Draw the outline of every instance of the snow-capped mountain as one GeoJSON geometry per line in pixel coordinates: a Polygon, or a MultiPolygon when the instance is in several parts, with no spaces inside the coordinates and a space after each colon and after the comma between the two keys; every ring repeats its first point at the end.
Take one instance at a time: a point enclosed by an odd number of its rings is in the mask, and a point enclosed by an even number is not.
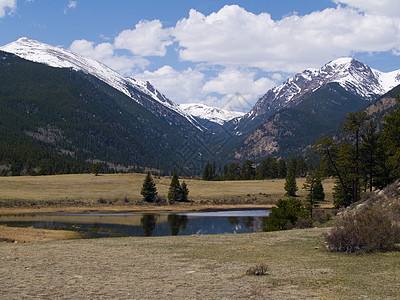
{"type": "Polygon", "coordinates": [[[391,89],[400,83],[400,70],[386,73],[375,70],[360,62],[352,58],[341,58],[330,62],[319,69],[308,69],[287,80],[281,85],[270,90],[258,100],[252,110],[243,117],[239,119],[236,128],[236,133],[240,135],[248,129],[257,127],[260,124],[250,124],[255,122],[264,120],[282,108],[296,106],[305,94],[315,91],[326,84],[334,82],[338,83],[347,91],[362,98],[367,101],[373,100],[391,89]]]}
{"type": "Polygon", "coordinates": [[[200,128],[199,124],[192,116],[185,112],[176,104],[169,99],[148,82],[140,81],[122,75],[103,64],[97,61],[74,53],[68,50],[36,41],[25,37],[23,37],[14,42],[1,47],[0,50],[14,54],[27,60],[45,64],[52,67],[65,68],[71,68],[94,76],[128,96],[138,103],[145,107],[155,114],[160,115],[167,113],[164,109],[160,109],[159,104],[177,113],[185,118],[196,127],[200,128]],[[139,93],[144,93],[155,101],[149,102],[147,97],[142,97],[139,93]]]}
{"type": "Polygon", "coordinates": [[[207,120],[222,125],[226,122],[235,118],[245,115],[246,114],[242,112],[230,111],[224,109],[213,107],[204,104],[198,103],[190,103],[186,104],[180,104],[180,108],[189,114],[196,117],[207,120]]]}

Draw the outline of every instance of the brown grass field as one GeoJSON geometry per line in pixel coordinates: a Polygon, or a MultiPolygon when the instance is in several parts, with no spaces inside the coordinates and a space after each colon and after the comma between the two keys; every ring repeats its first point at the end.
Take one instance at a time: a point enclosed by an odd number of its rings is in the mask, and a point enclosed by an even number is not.
{"type": "MultiPolygon", "coordinates": [[[[90,174],[73,175],[4,177],[0,177],[0,214],[16,212],[35,212],[63,210],[93,211],[97,210],[124,211],[183,211],[243,207],[251,208],[258,207],[272,207],[277,200],[284,197],[284,179],[272,180],[237,181],[208,181],[189,179],[180,179],[186,181],[190,190],[189,197],[192,203],[169,206],[157,206],[144,204],[140,192],[145,174],[109,174],[98,176],[90,174]]],[[[154,177],[159,195],[166,197],[171,178],[165,177],[158,178],[154,177]]],[[[332,188],[333,184],[331,180],[325,180],[324,185],[328,207],[332,200],[332,188]]],[[[306,193],[302,188],[305,179],[301,178],[296,181],[299,188],[298,194],[301,199],[306,193]]]]}
{"type": "Polygon", "coordinates": [[[1,299],[155,299],[399,299],[400,252],[382,253],[363,255],[350,255],[330,253],[324,250],[322,235],[330,229],[327,228],[308,229],[266,233],[159,237],[142,238],[138,237],[57,241],[21,244],[0,243],[1,276],[0,293],[1,299]],[[246,275],[246,270],[260,264],[265,264],[268,268],[266,276],[254,276],[246,275]]]}

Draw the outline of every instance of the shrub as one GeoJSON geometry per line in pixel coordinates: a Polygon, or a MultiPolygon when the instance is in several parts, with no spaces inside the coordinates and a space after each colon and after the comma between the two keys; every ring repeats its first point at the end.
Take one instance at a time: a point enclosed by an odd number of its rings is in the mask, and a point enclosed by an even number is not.
{"type": "Polygon", "coordinates": [[[249,268],[246,272],[246,275],[254,275],[258,276],[267,275],[269,269],[266,265],[262,264],[249,268]]]}
{"type": "Polygon", "coordinates": [[[294,198],[290,199],[282,199],[278,200],[276,207],[273,207],[269,216],[267,220],[267,231],[272,231],[292,229],[296,225],[298,218],[307,218],[307,212],[305,209],[301,200],[294,198]]]}
{"type": "Polygon", "coordinates": [[[296,221],[295,227],[299,229],[303,229],[312,227],[312,221],[310,219],[300,218],[302,217],[298,218],[297,223],[296,221]]]}
{"type": "Polygon", "coordinates": [[[393,221],[390,213],[379,209],[379,206],[365,211],[357,211],[351,214],[347,214],[343,216],[325,239],[328,250],[334,252],[357,253],[381,252],[394,250],[396,247],[396,243],[400,243],[400,227],[395,223],[393,221]]]}

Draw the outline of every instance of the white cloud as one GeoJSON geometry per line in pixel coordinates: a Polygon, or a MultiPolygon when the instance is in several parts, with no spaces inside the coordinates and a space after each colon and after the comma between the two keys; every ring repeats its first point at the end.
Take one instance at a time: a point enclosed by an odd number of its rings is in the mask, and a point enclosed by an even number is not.
{"type": "Polygon", "coordinates": [[[70,45],[70,50],[83,56],[92,58],[101,62],[115,70],[123,74],[130,75],[137,69],[142,70],[149,64],[149,61],[141,57],[137,57],[119,56],[115,53],[113,44],[107,43],[103,43],[96,45],[92,42],[85,40],[76,40],[70,45]]]}
{"type": "Polygon", "coordinates": [[[6,11],[10,11],[7,13],[11,14],[16,9],[17,5],[16,0],[0,0],[0,18],[1,18],[5,17],[6,13],[6,11]]]}
{"type": "Polygon", "coordinates": [[[255,80],[255,72],[248,70],[226,69],[219,73],[214,78],[210,78],[209,71],[202,66],[194,69],[188,68],[182,71],[175,70],[173,67],[166,65],[153,72],[147,71],[135,75],[136,79],[148,81],[150,82],[169,98],[178,103],[188,103],[199,102],[214,106],[220,107],[224,106],[227,109],[234,109],[244,111],[250,108],[249,103],[253,104],[258,98],[268,90],[276,85],[275,82],[263,77],[255,80]]]}
{"type": "Polygon", "coordinates": [[[169,98],[175,102],[180,103],[197,102],[205,96],[202,90],[204,74],[198,70],[194,70],[191,68],[181,71],[176,70],[170,66],[166,65],[153,72],[146,71],[141,74],[136,74],[135,77],[137,79],[151,82],[152,84],[169,98]]]}
{"type": "Polygon", "coordinates": [[[64,10],[64,14],[67,14],[68,10],[71,9],[75,9],[77,7],[78,3],[77,1],[69,1],[68,5],[67,6],[64,10]]]}
{"type": "Polygon", "coordinates": [[[140,21],[134,28],[121,31],[111,43],[96,44],[83,40],[74,42],[70,47],[74,51],[99,60],[126,75],[131,75],[140,80],[148,80],[175,102],[181,103],[197,101],[212,104],[230,102],[253,102],[291,73],[298,72],[311,67],[318,67],[333,59],[362,52],[392,52],[395,56],[400,54],[400,0],[331,0],[339,6],[301,16],[296,14],[288,15],[274,21],[268,13],[254,14],[236,5],[227,5],[218,11],[209,15],[205,15],[193,9],[189,12],[189,16],[178,21],[174,27],[164,28],[160,20],[140,21]],[[191,67],[179,72],[175,66],[164,66],[153,72],[142,69],[151,63],[144,56],[165,56],[168,50],[177,52],[181,61],[191,62],[191,67]],[[119,50],[128,50],[134,56],[118,56],[119,50]],[[264,72],[271,72],[267,75],[258,76],[264,72]],[[170,46],[174,43],[174,49],[170,46]]]}
{"type": "Polygon", "coordinates": [[[377,15],[381,15],[395,17],[400,17],[400,1],[396,0],[332,0],[337,4],[344,4],[349,6],[371,14],[377,15]]]}
{"type": "Polygon", "coordinates": [[[218,93],[223,95],[226,94],[234,94],[238,93],[243,94],[262,94],[271,88],[275,86],[275,82],[263,77],[259,79],[255,80],[255,72],[243,69],[239,70],[240,69],[230,68],[224,70],[218,74],[218,76],[212,79],[205,83],[203,87],[203,91],[207,93],[218,93]]]}
{"type": "Polygon", "coordinates": [[[68,8],[72,9],[70,8],[76,8],[78,3],[77,1],[70,1],[68,5],[68,8]]]}
{"type": "Polygon", "coordinates": [[[220,11],[206,16],[195,10],[191,10],[188,18],[183,19],[178,22],[172,32],[179,45],[179,55],[182,60],[196,62],[203,62],[228,66],[232,65],[258,67],[268,71],[298,72],[308,67],[318,67],[329,60],[342,56],[347,56],[355,52],[389,51],[400,48],[400,19],[362,13],[351,8],[343,7],[332,8],[314,12],[304,16],[293,15],[274,21],[268,13],[253,14],[236,5],[224,6],[220,11]]]}
{"type": "Polygon", "coordinates": [[[118,49],[125,49],[131,51],[133,54],[143,56],[165,56],[167,51],[166,47],[172,44],[172,41],[169,33],[169,29],[163,29],[160,20],[154,20],[152,21],[140,21],[133,30],[129,29],[122,31],[115,39],[115,47],[118,49]]]}

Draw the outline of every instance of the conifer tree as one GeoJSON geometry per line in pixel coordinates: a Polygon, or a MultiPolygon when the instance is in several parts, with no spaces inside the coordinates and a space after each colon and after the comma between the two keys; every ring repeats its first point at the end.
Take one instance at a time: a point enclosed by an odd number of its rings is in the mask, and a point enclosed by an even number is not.
{"type": "Polygon", "coordinates": [[[296,158],[292,157],[287,167],[287,171],[286,180],[284,188],[286,191],[286,196],[295,197],[298,189],[296,182],[296,158]]]}
{"type": "Polygon", "coordinates": [[[313,208],[319,203],[325,200],[325,196],[322,183],[322,179],[320,175],[315,171],[312,171],[307,175],[306,180],[303,186],[303,189],[307,191],[308,193],[306,197],[305,206],[308,211],[310,217],[312,218],[313,216],[313,208]]]}
{"type": "Polygon", "coordinates": [[[155,199],[157,195],[157,191],[156,186],[150,173],[151,172],[148,172],[144,180],[143,185],[141,191],[141,195],[143,196],[143,200],[147,202],[154,202],[155,199]]]}
{"type": "Polygon", "coordinates": [[[190,201],[188,200],[189,188],[188,190],[187,185],[185,181],[183,181],[181,185],[182,196],[181,200],[182,202],[186,202],[190,201]]]}
{"type": "Polygon", "coordinates": [[[177,201],[181,201],[182,197],[182,188],[179,182],[179,178],[175,171],[173,174],[173,176],[170,185],[167,198],[168,199],[168,203],[171,204],[175,203],[177,201]]]}

